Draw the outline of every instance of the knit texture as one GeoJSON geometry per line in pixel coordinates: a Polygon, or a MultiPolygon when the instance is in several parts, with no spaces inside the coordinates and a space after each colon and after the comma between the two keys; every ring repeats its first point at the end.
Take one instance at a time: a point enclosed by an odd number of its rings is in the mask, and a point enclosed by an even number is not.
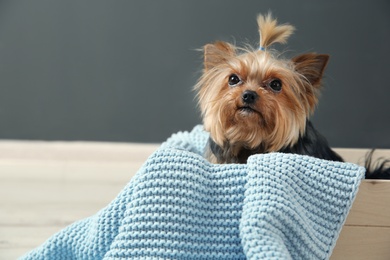
{"type": "Polygon", "coordinates": [[[247,164],[231,164],[219,165],[210,163],[201,156],[209,136],[197,125],[191,132],[181,132],[173,135],[149,158],[119,195],[108,205],[93,216],[74,223],[53,236],[42,245],[20,259],[148,259],[152,258],[169,259],[324,259],[329,258],[356,194],[365,170],[357,165],[323,160],[301,155],[274,153],[250,156],[247,164]]]}

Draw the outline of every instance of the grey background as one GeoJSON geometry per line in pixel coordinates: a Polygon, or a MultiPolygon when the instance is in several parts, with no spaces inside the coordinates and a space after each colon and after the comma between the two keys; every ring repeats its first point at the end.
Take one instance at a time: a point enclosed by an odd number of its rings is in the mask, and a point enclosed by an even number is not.
{"type": "Polygon", "coordinates": [[[326,136],[333,147],[373,147],[390,148],[390,107],[389,103],[390,91],[390,0],[348,1],[331,0],[327,1],[300,0],[296,1],[240,1],[222,0],[218,1],[146,0],[132,1],[42,0],[26,1],[0,1],[0,139],[87,140],[141,142],[161,142],[178,130],[189,130],[201,121],[192,89],[202,68],[201,52],[194,51],[207,43],[218,40],[257,45],[258,38],[256,20],[256,14],[270,10],[283,22],[289,22],[297,27],[297,31],[286,46],[278,46],[281,51],[288,50],[287,58],[299,53],[312,51],[331,54],[331,60],[326,72],[325,88],[313,120],[318,129],[326,136]]]}

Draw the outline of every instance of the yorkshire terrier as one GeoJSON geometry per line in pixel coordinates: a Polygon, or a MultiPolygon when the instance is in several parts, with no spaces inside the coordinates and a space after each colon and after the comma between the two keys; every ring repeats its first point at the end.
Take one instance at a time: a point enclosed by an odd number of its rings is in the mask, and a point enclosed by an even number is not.
{"type": "MultiPolygon", "coordinates": [[[[341,157],[330,148],[326,140],[313,126],[309,119],[316,106],[321,86],[321,80],[330,56],[325,54],[308,53],[297,56],[291,59],[283,59],[276,51],[269,48],[273,43],[285,43],[295,29],[292,25],[286,24],[278,25],[276,20],[269,14],[264,16],[260,14],[257,19],[260,37],[260,46],[257,50],[250,47],[240,48],[229,43],[220,41],[204,46],[204,71],[195,88],[198,97],[205,130],[209,132],[210,136],[205,153],[206,158],[213,163],[246,163],[249,156],[254,154],[276,152],[301,154],[334,161],[344,161],[341,157]]],[[[366,178],[390,178],[390,170],[385,168],[385,161],[374,170],[367,169],[366,178]]],[[[368,164],[372,161],[368,158],[368,164]]]]}

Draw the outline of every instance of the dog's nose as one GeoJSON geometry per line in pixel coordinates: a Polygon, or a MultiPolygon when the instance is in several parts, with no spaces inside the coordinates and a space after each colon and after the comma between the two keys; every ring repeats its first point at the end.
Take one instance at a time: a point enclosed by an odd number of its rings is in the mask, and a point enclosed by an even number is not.
{"type": "Polygon", "coordinates": [[[253,91],[247,90],[242,94],[242,99],[244,103],[249,104],[253,104],[256,100],[258,97],[257,93],[253,91]]]}

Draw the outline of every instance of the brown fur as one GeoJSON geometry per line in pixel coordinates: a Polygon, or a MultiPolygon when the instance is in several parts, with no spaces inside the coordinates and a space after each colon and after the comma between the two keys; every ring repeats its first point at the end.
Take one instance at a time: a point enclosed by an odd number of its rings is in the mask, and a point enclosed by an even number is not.
{"type": "MultiPolygon", "coordinates": [[[[320,86],[321,78],[329,57],[325,55],[310,53],[301,55],[289,60],[279,59],[269,51],[239,49],[231,44],[224,42],[217,42],[213,44],[207,44],[204,48],[204,72],[195,88],[197,92],[205,130],[209,132],[212,140],[220,147],[225,150],[225,158],[217,160],[209,151],[207,156],[211,162],[225,163],[234,162],[233,158],[237,158],[239,154],[249,150],[253,153],[278,151],[297,142],[298,138],[304,133],[308,116],[312,113],[316,105],[320,86]],[[255,92],[258,97],[255,103],[250,106],[252,110],[248,111],[241,108],[245,105],[242,98],[243,92],[249,90],[255,92]],[[282,90],[278,92],[272,90],[268,84],[275,79],[282,81],[282,90]],[[229,86],[228,81],[232,74],[237,75],[242,81],[238,86],[229,86]]],[[[269,14],[267,17],[259,16],[258,20],[262,46],[267,47],[276,42],[285,42],[294,29],[291,25],[278,26],[269,14]]]]}
{"type": "Polygon", "coordinates": [[[277,42],[285,44],[290,35],[294,32],[295,28],[289,24],[279,25],[277,24],[277,20],[272,17],[271,13],[268,13],[266,16],[258,15],[257,20],[259,28],[260,42],[260,46],[265,48],[277,42]]]}

